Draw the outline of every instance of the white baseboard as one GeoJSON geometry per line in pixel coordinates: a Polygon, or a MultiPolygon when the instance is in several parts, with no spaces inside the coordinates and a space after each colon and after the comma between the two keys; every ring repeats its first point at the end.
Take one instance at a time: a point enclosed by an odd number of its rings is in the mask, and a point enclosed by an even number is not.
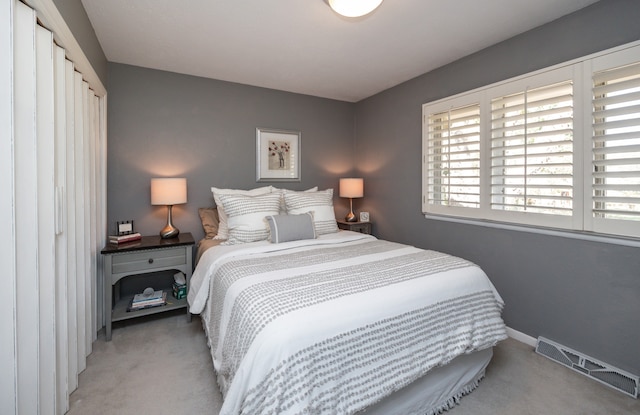
{"type": "Polygon", "coordinates": [[[534,347],[536,347],[537,341],[537,339],[526,334],[513,329],[507,326],[506,330],[509,337],[528,345],[534,347]]]}

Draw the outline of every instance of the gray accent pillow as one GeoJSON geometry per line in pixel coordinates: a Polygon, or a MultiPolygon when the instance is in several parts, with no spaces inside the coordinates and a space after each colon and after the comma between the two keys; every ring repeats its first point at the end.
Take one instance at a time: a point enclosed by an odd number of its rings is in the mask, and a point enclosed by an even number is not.
{"type": "Polygon", "coordinates": [[[312,212],[308,212],[303,214],[291,215],[271,215],[266,217],[270,230],[270,241],[273,243],[279,243],[298,240],[311,239],[316,239],[316,235],[312,212]]]}

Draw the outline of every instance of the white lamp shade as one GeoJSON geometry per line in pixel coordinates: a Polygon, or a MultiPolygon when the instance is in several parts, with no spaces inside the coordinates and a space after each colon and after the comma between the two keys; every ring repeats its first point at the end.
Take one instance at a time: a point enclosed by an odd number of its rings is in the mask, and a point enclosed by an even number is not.
{"type": "Polygon", "coordinates": [[[151,205],[170,205],[183,204],[187,202],[187,183],[186,178],[151,178],[151,205]]]}
{"type": "Polygon", "coordinates": [[[341,178],[339,185],[339,193],[340,197],[349,198],[360,198],[364,196],[363,182],[363,178],[341,178]]]}
{"type": "Polygon", "coordinates": [[[358,17],[366,15],[376,9],[382,2],[382,0],[329,0],[330,7],[339,14],[348,17],[358,17]]]}

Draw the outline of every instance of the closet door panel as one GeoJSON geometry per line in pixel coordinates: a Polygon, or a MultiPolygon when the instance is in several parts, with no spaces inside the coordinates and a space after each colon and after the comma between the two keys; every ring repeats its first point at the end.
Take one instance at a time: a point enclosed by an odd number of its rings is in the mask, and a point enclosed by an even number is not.
{"type": "Polygon", "coordinates": [[[72,62],[65,60],[65,82],[66,144],[66,175],[65,179],[66,209],[67,257],[67,307],[68,313],[67,318],[68,340],[68,370],[69,376],[68,381],[69,393],[76,389],[78,384],[78,319],[77,314],[78,304],[76,245],[76,172],[75,107],[75,69],[72,62]]]}
{"type": "Polygon", "coordinates": [[[39,297],[37,248],[38,234],[37,195],[37,160],[35,110],[36,106],[35,73],[35,35],[36,17],[33,10],[17,1],[14,5],[14,66],[21,69],[14,71],[14,92],[14,206],[16,263],[15,312],[17,384],[17,413],[38,414],[38,363],[39,297]]]}
{"type": "Polygon", "coordinates": [[[56,382],[57,386],[56,403],[56,414],[65,414],[68,410],[69,384],[68,376],[69,368],[68,294],[67,240],[66,195],[66,177],[67,135],[65,51],[58,46],[54,46],[55,134],[55,195],[56,267],[55,308],[56,356],[56,382]]]}
{"type": "Polygon", "coordinates": [[[86,320],[87,316],[86,309],[86,301],[90,301],[90,297],[86,297],[85,285],[87,269],[86,265],[87,257],[87,252],[85,248],[85,208],[86,204],[84,188],[85,184],[84,155],[85,150],[84,125],[84,117],[83,82],[81,73],[74,72],[74,117],[75,133],[74,137],[75,143],[75,212],[76,230],[75,234],[76,242],[76,287],[77,315],[77,349],[78,373],[82,372],[86,366],[86,320]]]}
{"type": "Polygon", "coordinates": [[[13,65],[14,61],[13,52],[13,1],[2,1],[0,5],[0,187],[6,195],[0,199],[0,215],[4,220],[0,221],[0,232],[3,236],[0,252],[0,261],[3,265],[3,286],[5,294],[0,304],[0,376],[0,403],[2,410],[10,414],[16,413],[16,398],[17,392],[15,382],[17,375],[15,361],[17,357],[15,345],[16,338],[15,327],[16,259],[14,223],[14,159],[13,148],[14,144],[13,117],[13,65]]]}
{"type": "Polygon", "coordinates": [[[51,32],[37,25],[36,30],[36,126],[37,180],[37,213],[38,221],[37,238],[39,310],[39,397],[40,415],[55,414],[56,360],[55,335],[55,278],[56,274],[55,259],[55,188],[54,179],[55,173],[54,158],[55,154],[54,135],[53,37],[51,32]]]}

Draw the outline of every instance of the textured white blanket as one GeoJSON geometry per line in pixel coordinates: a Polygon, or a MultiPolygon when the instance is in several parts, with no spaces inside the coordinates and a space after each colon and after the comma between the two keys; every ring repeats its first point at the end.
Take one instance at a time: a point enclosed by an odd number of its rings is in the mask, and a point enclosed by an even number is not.
{"type": "Polygon", "coordinates": [[[483,271],[471,262],[434,251],[428,251],[348,232],[340,232],[320,239],[281,244],[258,243],[216,248],[204,254],[192,278],[188,297],[191,313],[201,313],[206,325],[213,359],[224,400],[221,414],[302,413],[344,414],[356,412],[414,381],[435,367],[446,364],[458,355],[486,348],[507,337],[501,317],[502,301],[483,271]]]}

